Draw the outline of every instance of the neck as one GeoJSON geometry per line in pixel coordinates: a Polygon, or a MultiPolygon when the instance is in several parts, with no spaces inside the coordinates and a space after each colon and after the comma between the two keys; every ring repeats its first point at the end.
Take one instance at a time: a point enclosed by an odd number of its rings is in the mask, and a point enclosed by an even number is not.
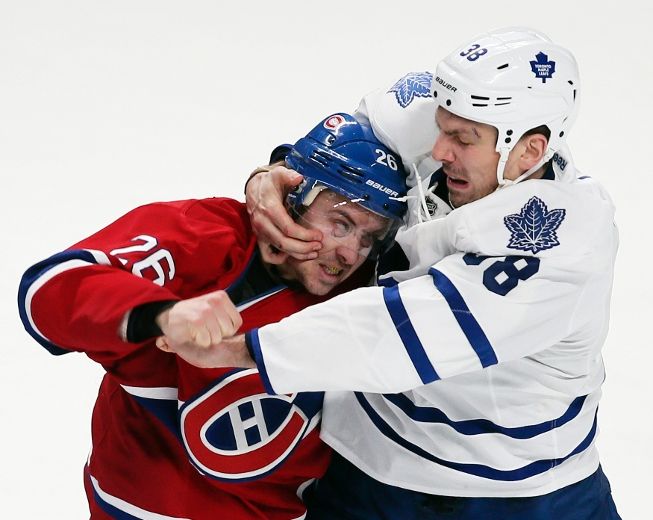
{"type": "Polygon", "coordinates": [[[545,163],[537,170],[526,179],[524,180],[533,179],[541,179],[544,175],[548,166],[548,162],[546,163],[545,163]]]}

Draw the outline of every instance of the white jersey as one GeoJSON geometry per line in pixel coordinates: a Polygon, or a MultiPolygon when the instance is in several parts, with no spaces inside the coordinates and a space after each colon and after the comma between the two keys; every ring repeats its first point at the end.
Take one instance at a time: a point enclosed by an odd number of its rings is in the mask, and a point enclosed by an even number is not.
{"type": "Polygon", "coordinates": [[[557,157],[555,180],[529,180],[503,189],[439,218],[404,231],[404,246],[412,265],[409,273],[395,272],[381,287],[364,288],[343,295],[255,331],[248,336],[269,391],[280,393],[327,390],[322,429],[323,439],[369,475],[384,483],[438,495],[499,497],[541,495],[576,482],[595,472],[599,462],[594,443],[597,430],[597,412],[604,372],[600,351],[608,330],[609,304],[618,237],[611,200],[596,180],[576,176],[571,164],[557,157]]]}

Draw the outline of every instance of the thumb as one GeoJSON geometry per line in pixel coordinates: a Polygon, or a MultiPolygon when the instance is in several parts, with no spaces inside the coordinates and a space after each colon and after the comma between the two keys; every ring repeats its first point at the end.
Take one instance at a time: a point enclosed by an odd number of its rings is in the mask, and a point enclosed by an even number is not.
{"type": "Polygon", "coordinates": [[[296,171],[292,169],[283,167],[279,167],[279,171],[281,171],[284,185],[289,188],[295,187],[299,185],[303,180],[303,176],[296,171]]]}
{"type": "Polygon", "coordinates": [[[155,343],[157,348],[158,348],[163,351],[167,352],[171,352],[172,350],[169,345],[165,337],[166,336],[161,336],[157,338],[155,343]]]}

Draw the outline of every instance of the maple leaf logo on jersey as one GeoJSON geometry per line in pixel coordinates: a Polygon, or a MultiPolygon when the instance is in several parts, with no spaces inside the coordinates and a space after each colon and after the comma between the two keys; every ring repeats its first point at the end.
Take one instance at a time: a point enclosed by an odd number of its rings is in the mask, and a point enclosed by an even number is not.
{"type": "Polygon", "coordinates": [[[565,209],[554,209],[549,211],[545,203],[537,197],[532,197],[521,210],[520,214],[514,214],[504,217],[504,222],[511,234],[510,241],[507,247],[524,251],[531,251],[533,254],[560,245],[556,232],[566,215],[565,209]]]}
{"type": "Polygon", "coordinates": [[[545,83],[547,79],[551,79],[553,74],[555,71],[555,61],[548,61],[548,55],[544,54],[543,52],[539,52],[535,57],[537,61],[531,61],[529,62],[531,66],[533,73],[535,73],[536,78],[541,78],[543,83],[545,83]]]}
{"type": "Polygon", "coordinates": [[[428,72],[411,72],[396,82],[388,91],[388,93],[393,92],[399,104],[403,109],[409,106],[416,97],[431,97],[431,90],[432,74],[428,72]]]}

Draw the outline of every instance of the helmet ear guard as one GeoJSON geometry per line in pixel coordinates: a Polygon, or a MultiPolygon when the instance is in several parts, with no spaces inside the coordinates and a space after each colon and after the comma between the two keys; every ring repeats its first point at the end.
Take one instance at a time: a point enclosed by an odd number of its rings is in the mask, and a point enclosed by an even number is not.
{"type": "Polygon", "coordinates": [[[432,85],[433,94],[439,106],[460,117],[496,127],[498,133],[496,150],[501,155],[496,173],[499,186],[510,183],[503,176],[503,171],[510,152],[527,131],[545,125],[550,131],[547,149],[542,160],[512,183],[526,178],[547,162],[564,143],[577,114],[579,97],[579,79],[576,61],[570,52],[552,42],[543,34],[530,29],[516,27],[496,30],[479,36],[452,53],[437,66],[432,85]]]}

